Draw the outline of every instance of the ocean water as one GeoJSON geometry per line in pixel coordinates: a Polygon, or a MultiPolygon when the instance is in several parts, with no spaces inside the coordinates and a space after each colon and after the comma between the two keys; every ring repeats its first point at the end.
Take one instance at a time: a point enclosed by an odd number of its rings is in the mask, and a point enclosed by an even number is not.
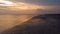
{"type": "Polygon", "coordinates": [[[5,14],[7,15],[0,15],[0,32],[4,31],[5,30],[13,27],[17,25],[27,21],[33,17],[35,15],[9,15],[5,14]]]}

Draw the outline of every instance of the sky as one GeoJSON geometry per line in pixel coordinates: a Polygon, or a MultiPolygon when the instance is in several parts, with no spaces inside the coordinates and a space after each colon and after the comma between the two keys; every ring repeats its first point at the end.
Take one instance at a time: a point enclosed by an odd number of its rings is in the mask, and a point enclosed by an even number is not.
{"type": "Polygon", "coordinates": [[[47,14],[52,13],[58,13],[56,14],[60,13],[60,0],[0,0],[0,13],[3,14],[44,14],[49,13],[47,14]]]}
{"type": "MultiPolygon", "coordinates": [[[[6,28],[9,28],[13,26],[18,23],[19,24],[21,21],[23,22],[24,21],[29,18],[32,17],[33,15],[31,16],[30,15],[20,15],[20,16],[16,16],[15,15],[13,16],[13,15],[9,15],[9,14],[60,14],[60,0],[0,0],[0,25],[1,27],[0,27],[0,31],[5,30],[6,28]],[[1,14],[8,14],[8,15],[1,15],[1,14]],[[15,20],[17,20],[17,22],[15,20]],[[16,17],[18,17],[16,18],[16,17]],[[19,21],[19,20],[21,20],[19,21]],[[15,22],[16,22],[16,23],[15,22]],[[14,25],[13,24],[14,24],[14,25]]],[[[35,16],[35,15],[34,15],[35,16]]]]}

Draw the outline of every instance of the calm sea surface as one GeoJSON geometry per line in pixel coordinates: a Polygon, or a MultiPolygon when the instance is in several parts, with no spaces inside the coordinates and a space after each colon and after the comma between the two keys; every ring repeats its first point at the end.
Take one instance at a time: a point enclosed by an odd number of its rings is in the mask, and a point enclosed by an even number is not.
{"type": "Polygon", "coordinates": [[[0,32],[1,32],[5,30],[13,27],[26,21],[27,21],[33,17],[35,15],[0,15],[0,32]]]}

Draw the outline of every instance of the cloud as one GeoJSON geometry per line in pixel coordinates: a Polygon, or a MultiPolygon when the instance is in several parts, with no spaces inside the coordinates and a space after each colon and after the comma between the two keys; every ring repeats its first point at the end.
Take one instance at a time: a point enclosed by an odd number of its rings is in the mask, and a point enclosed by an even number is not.
{"type": "MultiPolygon", "coordinates": [[[[14,2],[16,3],[12,2],[12,4],[10,3],[11,1],[8,2],[8,4],[6,4],[5,1],[1,3],[5,3],[5,4],[1,4],[3,5],[0,4],[0,12],[3,14],[3,13],[7,14],[5,13],[9,14],[13,13],[14,14],[18,14],[19,13],[23,14],[30,13],[34,13],[31,11],[33,11],[39,8],[39,7],[40,6],[31,4],[20,2],[14,2]]],[[[6,1],[6,2],[7,2],[8,1],[6,1]]]]}
{"type": "Polygon", "coordinates": [[[45,13],[43,14],[48,13],[56,13],[54,12],[59,13],[60,9],[59,6],[60,8],[59,0],[54,0],[56,1],[52,0],[10,0],[8,1],[13,3],[11,4],[6,4],[6,7],[4,3],[3,5],[5,6],[1,6],[0,4],[0,13],[5,14],[30,14],[43,13],[41,14],[45,13]]]}
{"type": "Polygon", "coordinates": [[[45,5],[60,5],[60,0],[16,0],[14,1],[23,2],[30,3],[37,4],[42,5],[40,4],[45,5]]]}

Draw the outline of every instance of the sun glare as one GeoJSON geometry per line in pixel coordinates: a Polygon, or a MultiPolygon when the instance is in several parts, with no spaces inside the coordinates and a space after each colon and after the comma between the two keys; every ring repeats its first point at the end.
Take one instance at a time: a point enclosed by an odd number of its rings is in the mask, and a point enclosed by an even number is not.
{"type": "Polygon", "coordinates": [[[0,6],[12,6],[14,3],[10,1],[4,0],[0,0],[0,6]]]}
{"type": "Polygon", "coordinates": [[[4,9],[8,10],[6,9],[15,11],[26,10],[33,10],[39,8],[39,7],[40,6],[31,4],[20,2],[15,2],[7,0],[0,0],[0,6],[6,7],[8,8],[4,8],[4,9]]]}

